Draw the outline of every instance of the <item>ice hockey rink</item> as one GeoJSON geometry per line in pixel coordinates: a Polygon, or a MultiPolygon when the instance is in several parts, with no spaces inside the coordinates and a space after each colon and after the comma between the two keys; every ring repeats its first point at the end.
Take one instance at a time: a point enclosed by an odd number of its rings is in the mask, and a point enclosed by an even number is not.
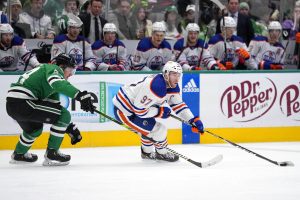
{"type": "Polygon", "coordinates": [[[42,166],[44,150],[31,150],[39,155],[39,159],[35,164],[21,165],[11,165],[9,162],[12,151],[0,151],[0,200],[68,200],[151,200],[155,199],[174,200],[218,200],[222,199],[239,200],[300,200],[300,141],[290,143],[244,143],[240,145],[275,161],[291,161],[296,165],[292,167],[280,167],[255,156],[245,151],[228,144],[192,145],[169,145],[170,148],[196,161],[205,161],[221,153],[225,158],[217,165],[207,168],[199,168],[182,159],[175,163],[170,163],[141,160],[139,147],[117,147],[62,149],[63,153],[71,154],[72,158],[70,165],[57,167],[46,167],[42,166]]]}

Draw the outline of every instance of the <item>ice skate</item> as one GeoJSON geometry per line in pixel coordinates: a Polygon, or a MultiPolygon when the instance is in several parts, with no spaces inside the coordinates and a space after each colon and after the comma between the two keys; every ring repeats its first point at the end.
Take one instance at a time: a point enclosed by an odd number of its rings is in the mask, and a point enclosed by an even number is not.
{"type": "Polygon", "coordinates": [[[179,160],[179,156],[174,154],[170,152],[164,153],[166,154],[161,154],[156,151],[156,159],[159,160],[170,162],[174,162],[179,160]]]}
{"type": "Polygon", "coordinates": [[[44,156],[45,160],[43,163],[44,166],[59,166],[68,165],[71,158],[71,156],[69,155],[62,154],[60,151],[52,149],[47,149],[47,150],[44,156]]]}
{"type": "Polygon", "coordinates": [[[147,153],[143,151],[143,149],[141,146],[141,158],[147,160],[156,160],[156,153],[154,152],[147,153]]]}
{"type": "Polygon", "coordinates": [[[11,159],[10,163],[13,164],[24,164],[33,163],[37,161],[38,157],[36,154],[28,153],[22,154],[18,154],[15,152],[14,152],[11,157],[11,159]]]}

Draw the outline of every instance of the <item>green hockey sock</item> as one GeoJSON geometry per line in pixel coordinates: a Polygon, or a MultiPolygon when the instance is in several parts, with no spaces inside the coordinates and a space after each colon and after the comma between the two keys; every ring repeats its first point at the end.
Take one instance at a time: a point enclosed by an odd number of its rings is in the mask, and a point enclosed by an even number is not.
{"type": "Polygon", "coordinates": [[[38,129],[40,130],[34,131],[35,132],[29,134],[25,132],[22,133],[19,138],[19,141],[16,146],[15,151],[16,153],[21,154],[25,154],[31,147],[37,137],[41,135],[42,131],[42,129],[38,129]]]}

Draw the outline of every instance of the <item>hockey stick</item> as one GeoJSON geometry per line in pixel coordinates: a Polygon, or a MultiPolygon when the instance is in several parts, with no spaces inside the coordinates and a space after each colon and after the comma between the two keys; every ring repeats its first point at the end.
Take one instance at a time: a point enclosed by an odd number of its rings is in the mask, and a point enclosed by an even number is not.
{"type": "MultiPolygon", "coordinates": [[[[209,167],[210,166],[214,165],[218,163],[222,160],[223,156],[221,155],[219,155],[212,159],[208,161],[204,162],[197,162],[167,147],[165,148],[170,152],[171,152],[189,162],[201,168],[209,167]]],[[[123,123],[108,115],[107,115],[104,113],[95,109],[94,108],[94,112],[95,112],[114,122],[135,133],[139,135],[141,134],[132,128],[123,123]]],[[[159,145],[158,142],[151,138],[144,135],[143,135],[146,139],[150,140],[150,141],[159,145]]]]}
{"type": "MultiPolygon", "coordinates": [[[[272,160],[263,156],[248,149],[239,145],[224,138],[218,135],[207,130],[204,131],[208,133],[210,133],[209,134],[226,142],[234,146],[246,151],[247,152],[252,154],[267,161],[279,166],[294,166],[294,164],[290,161],[286,161],[280,162],[272,160]]],[[[172,114],[171,113],[171,117],[180,121],[190,126],[195,127],[194,125],[172,114]]]]}

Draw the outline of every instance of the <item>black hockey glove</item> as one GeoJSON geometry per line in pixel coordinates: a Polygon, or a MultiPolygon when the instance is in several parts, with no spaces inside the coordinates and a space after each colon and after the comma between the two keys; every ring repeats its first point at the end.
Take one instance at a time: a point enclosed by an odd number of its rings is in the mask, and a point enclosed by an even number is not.
{"type": "Polygon", "coordinates": [[[81,109],[87,112],[91,112],[93,115],[94,111],[94,107],[93,104],[91,100],[91,94],[86,91],[82,91],[84,92],[79,92],[75,98],[76,100],[80,102],[81,106],[81,109]]]}
{"type": "Polygon", "coordinates": [[[82,140],[82,137],[79,130],[78,129],[75,125],[76,124],[70,123],[66,130],[66,133],[70,136],[71,140],[71,144],[74,145],[82,140]]]}

